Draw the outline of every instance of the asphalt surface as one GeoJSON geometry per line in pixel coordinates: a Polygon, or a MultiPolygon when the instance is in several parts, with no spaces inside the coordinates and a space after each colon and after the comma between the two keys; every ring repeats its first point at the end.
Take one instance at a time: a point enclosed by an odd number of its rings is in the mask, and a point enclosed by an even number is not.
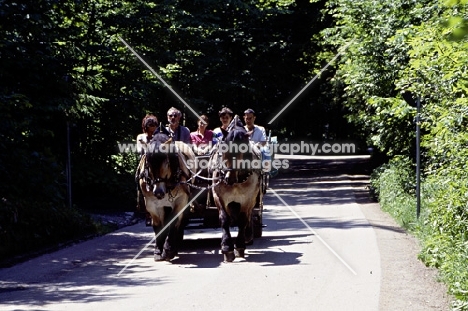
{"type": "Polygon", "coordinates": [[[122,228],[110,234],[37,257],[9,268],[0,269],[0,310],[240,310],[446,310],[448,305],[443,287],[435,281],[434,272],[426,269],[415,257],[414,241],[378,209],[378,204],[369,200],[368,183],[369,161],[366,157],[346,158],[289,157],[291,168],[280,172],[272,181],[265,197],[264,224],[263,236],[246,249],[246,258],[236,260],[232,263],[224,263],[220,248],[220,229],[194,227],[186,230],[184,246],[178,256],[170,262],[153,262],[153,230],[141,223],[122,228]],[[397,253],[392,256],[391,248],[403,253],[412,253],[404,259],[421,269],[415,272],[404,265],[396,266],[390,263],[400,260],[397,253]],[[426,278],[423,283],[412,277],[392,279],[402,273],[410,276],[414,273],[423,273],[426,278]],[[399,240],[400,234],[405,237],[404,241],[399,240]],[[389,237],[395,244],[388,243],[389,237]]]}

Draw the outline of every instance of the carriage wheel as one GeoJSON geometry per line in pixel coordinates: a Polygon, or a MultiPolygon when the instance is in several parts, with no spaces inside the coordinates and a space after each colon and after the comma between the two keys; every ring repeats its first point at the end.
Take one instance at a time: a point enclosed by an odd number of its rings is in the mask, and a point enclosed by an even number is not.
{"type": "Polygon", "coordinates": [[[258,204],[258,207],[255,207],[253,212],[252,219],[252,224],[253,234],[254,238],[258,238],[262,237],[263,227],[262,219],[263,209],[263,202],[260,201],[258,204]]]}
{"type": "Polygon", "coordinates": [[[264,174],[263,173],[261,186],[262,188],[262,193],[265,194],[269,185],[269,179],[270,177],[268,173],[264,174]]]}
{"type": "Polygon", "coordinates": [[[259,216],[255,218],[254,219],[253,232],[254,238],[258,238],[262,237],[263,227],[261,219],[263,217],[259,216]],[[256,220],[256,218],[259,218],[259,220],[256,220]]]}

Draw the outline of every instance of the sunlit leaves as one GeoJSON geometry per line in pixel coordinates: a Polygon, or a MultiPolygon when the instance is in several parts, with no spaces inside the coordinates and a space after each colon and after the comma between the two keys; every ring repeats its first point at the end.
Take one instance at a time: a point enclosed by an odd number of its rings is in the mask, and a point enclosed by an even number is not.
{"type": "MultiPolygon", "coordinates": [[[[412,139],[414,127],[413,119],[415,111],[402,100],[400,94],[409,91],[421,99],[422,157],[423,176],[429,176],[424,181],[425,209],[428,217],[426,227],[422,227],[426,244],[422,259],[440,268],[452,291],[460,300],[459,305],[466,305],[467,298],[468,276],[459,274],[454,269],[459,266],[455,261],[464,263],[468,261],[460,245],[465,245],[468,238],[465,233],[468,226],[467,170],[468,166],[468,95],[468,75],[467,13],[466,1],[448,1],[445,6],[438,6],[438,1],[428,1],[424,4],[408,1],[387,2],[357,1],[334,1],[333,15],[338,19],[336,30],[324,32],[328,41],[342,43],[345,38],[356,37],[357,46],[349,51],[342,59],[336,79],[340,79],[345,83],[346,103],[349,109],[349,119],[365,127],[372,143],[391,155],[404,154],[413,156],[412,139]]],[[[399,164],[392,163],[388,168],[389,183],[381,182],[380,187],[388,187],[389,197],[401,195],[392,190],[399,179],[392,172],[399,164]]],[[[390,200],[382,200],[382,204],[387,205],[398,214],[409,202],[399,201],[399,206],[394,206],[390,200]]]]}
{"type": "Polygon", "coordinates": [[[340,59],[336,79],[341,79],[345,84],[345,103],[350,112],[349,119],[358,124],[366,131],[373,142],[382,150],[391,154],[408,153],[411,147],[411,135],[414,131],[409,115],[394,114],[392,118],[392,127],[389,128],[387,117],[393,112],[392,107],[383,109],[380,105],[386,102],[385,98],[398,97],[397,81],[400,71],[404,70],[410,58],[408,54],[410,47],[406,42],[407,33],[401,31],[419,22],[422,17],[427,18],[431,13],[431,1],[427,1],[423,4],[412,1],[377,1],[363,0],[359,1],[343,0],[329,1],[330,13],[335,17],[336,27],[323,32],[328,44],[342,46],[351,39],[356,40],[340,59]]]}

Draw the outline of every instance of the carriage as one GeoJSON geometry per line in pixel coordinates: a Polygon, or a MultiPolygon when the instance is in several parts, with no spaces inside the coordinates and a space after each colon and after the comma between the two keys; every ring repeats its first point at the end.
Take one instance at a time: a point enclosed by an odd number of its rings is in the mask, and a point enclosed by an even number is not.
{"type": "MultiPolygon", "coordinates": [[[[192,187],[194,193],[202,192],[198,198],[190,206],[189,213],[187,213],[188,218],[187,227],[190,228],[198,227],[207,228],[219,228],[219,216],[218,209],[214,202],[211,186],[213,181],[208,171],[209,170],[203,170],[200,175],[195,180],[195,182],[192,187]]],[[[260,176],[260,191],[256,199],[256,203],[252,213],[251,224],[253,231],[253,238],[260,238],[262,235],[264,225],[263,224],[263,198],[269,185],[270,175],[266,172],[262,172],[260,176]]],[[[205,163],[209,161],[210,155],[203,155],[201,156],[196,156],[198,162],[205,163]]],[[[234,221],[231,226],[237,226],[234,221]]]]}
{"type": "Polygon", "coordinates": [[[145,209],[150,215],[145,224],[153,227],[156,235],[155,261],[170,260],[177,254],[178,247],[182,241],[184,229],[188,227],[222,228],[222,251],[227,262],[233,261],[237,257],[244,257],[245,245],[251,244],[254,238],[262,237],[263,225],[263,196],[268,188],[270,175],[260,167],[236,168],[235,159],[263,163],[260,149],[250,142],[240,122],[228,135],[223,142],[215,145],[210,156],[195,156],[190,147],[181,142],[172,142],[162,127],[150,143],[153,151],[147,153],[142,157],[137,172],[139,190],[144,198],[145,209]],[[251,147],[248,152],[235,151],[221,148],[227,143],[239,146],[243,144],[251,147]],[[235,240],[231,237],[230,228],[234,226],[238,227],[239,231],[235,240]],[[209,165],[199,165],[203,163],[209,163],[209,165]]]}

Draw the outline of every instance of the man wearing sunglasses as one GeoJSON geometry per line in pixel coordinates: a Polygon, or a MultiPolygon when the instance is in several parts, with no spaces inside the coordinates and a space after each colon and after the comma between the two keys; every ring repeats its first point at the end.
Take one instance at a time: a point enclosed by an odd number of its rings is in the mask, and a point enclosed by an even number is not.
{"type": "Polygon", "coordinates": [[[185,143],[190,145],[191,144],[191,140],[190,131],[187,127],[180,125],[181,112],[177,109],[173,107],[172,107],[168,110],[167,115],[168,121],[169,123],[167,127],[166,127],[174,141],[181,141],[185,143]]]}

